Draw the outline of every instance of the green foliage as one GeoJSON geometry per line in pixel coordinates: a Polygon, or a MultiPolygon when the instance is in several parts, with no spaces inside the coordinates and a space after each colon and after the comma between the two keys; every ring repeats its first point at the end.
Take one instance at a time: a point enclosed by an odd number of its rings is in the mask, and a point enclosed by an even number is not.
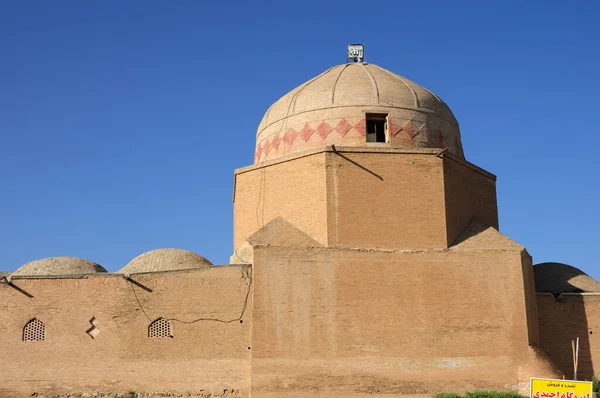
{"type": "Polygon", "coordinates": [[[464,396],[454,393],[441,393],[434,396],[433,398],[528,398],[515,392],[510,392],[488,391],[477,391],[473,392],[468,392],[464,394],[464,396]]]}
{"type": "Polygon", "coordinates": [[[592,386],[593,392],[599,393],[600,391],[600,379],[598,379],[595,375],[592,379],[592,386]]]}

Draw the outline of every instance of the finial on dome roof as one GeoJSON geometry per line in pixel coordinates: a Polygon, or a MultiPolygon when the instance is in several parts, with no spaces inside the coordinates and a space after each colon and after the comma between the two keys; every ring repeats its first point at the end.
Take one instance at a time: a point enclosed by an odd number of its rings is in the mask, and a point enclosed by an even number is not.
{"type": "Polygon", "coordinates": [[[352,62],[363,62],[364,60],[364,45],[362,44],[348,44],[347,61],[348,64],[348,60],[352,60],[352,62]]]}

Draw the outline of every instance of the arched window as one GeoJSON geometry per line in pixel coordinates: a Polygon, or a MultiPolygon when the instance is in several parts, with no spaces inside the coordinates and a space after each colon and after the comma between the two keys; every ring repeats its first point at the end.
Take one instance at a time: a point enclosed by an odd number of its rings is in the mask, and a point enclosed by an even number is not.
{"type": "Polygon", "coordinates": [[[172,337],[170,321],[167,320],[161,317],[155,320],[149,325],[148,330],[148,337],[152,338],[165,337],[172,337]]]}
{"type": "Polygon", "coordinates": [[[23,341],[41,341],[45,340],[45,326],[43,322],[36,318],[34,318],[28,321],[23,329],[23,333],[22,338],[23,341]]]}

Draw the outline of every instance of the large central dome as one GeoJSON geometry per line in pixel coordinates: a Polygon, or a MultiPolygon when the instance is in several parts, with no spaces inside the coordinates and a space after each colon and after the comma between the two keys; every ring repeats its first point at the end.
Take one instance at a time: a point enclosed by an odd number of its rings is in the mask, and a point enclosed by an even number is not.
{"type": "Polygon", "coordinates": [[[308,148],[334,144],[341,146],[363,146],[373,144],[395,147],[416,148],[448,148],[449,152],[464,158],[458,124],[448,106],[437,96],[425,88],[413,82],[376,65],[356,62],[335,66],[289,92],[273,104],[265,114],[258,128],[255,158],[256,163],[301,151],[308,148]],[[380,134],[372,133],[379,128],[380,134]]]}

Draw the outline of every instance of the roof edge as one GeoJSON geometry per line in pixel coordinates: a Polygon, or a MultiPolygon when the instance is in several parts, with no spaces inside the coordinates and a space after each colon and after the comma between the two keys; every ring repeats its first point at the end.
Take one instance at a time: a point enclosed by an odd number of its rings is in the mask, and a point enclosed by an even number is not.
{"type": "Polygon", "coordinates": [[[483,175],[495,181],[497,176],[476,165],[455,155],[449,153],[443,148],[416,148],[394,147],[387,144],[381,145],[349,146],[340,146],[326,145],[319,147],[314,147],[272,159],[266,160],[259,163],[238,168],[234,170],[234,176],[265,167],[267,167],[305,157],[323,153],[337,152],[344,153],[375,153],[400,154],[433,155],[443,157],[447,157],[452,160],[462,164],[483,175]]]}

